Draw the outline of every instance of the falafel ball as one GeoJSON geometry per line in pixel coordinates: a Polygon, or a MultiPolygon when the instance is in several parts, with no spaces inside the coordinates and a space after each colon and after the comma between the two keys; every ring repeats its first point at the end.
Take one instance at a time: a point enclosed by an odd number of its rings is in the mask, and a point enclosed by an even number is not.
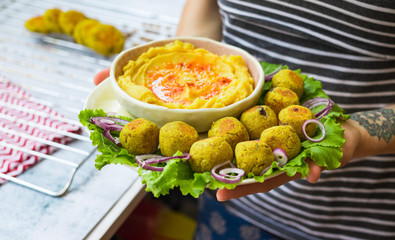
{"type": "Polygon", "coordinates": [[[120,133],[120,141],[123,147],[131,154],[135,155],[148,154],[155,153],[158,147],[159,141],[159,129],[156,124],[146,119],[141,118],[137,118],[124,126],[120,133]]]}
{"type": "Polygon", "coordinates": [[[180,121],[174,121],[176,122],[171,122],[164,125],[160,128],[159,137],[159,145],[162,155],[167,156],[173,156],[178,150],[184,153],[188,153],[193,143],[199,140],[199,135],[197,131],[191,126],[184,122],[180,121]]]}
{"type": "Polygon", "coordinates": [[[278,125],[278,121],[276,113],[268,106],[261,105],[259,106],[255,106],[243,112],[240,118],[240,120],[246,128],[249,134],[250,139],[259,139],[262,131],[270,127],[278,125]]]}
{"type": "Polygon", "coordinates": [[[272,150],[279,148],[285,151],[287,155],[289,160],[290,160],[297,156],[301,149],[301,142],[293,127],[288,125],[282,125],[280,126],[275,126],[267,129],[262,132],[260,139],[260,141],[265,143],[270,146],[272,150]]]}
{"type": "Polygon", "coordinates": [[[82,20],[86,19],[87,17],[82,13],[78,11],[72,10],[68,10],[70,11],[63,12],[60,14],[59,19],[59,24],[61,28],[62,31],[67,34],[72,36],[76,25],[82,20]]]}
{"type": "Polygon", "coordinates": [[[49,31],[61,33],[61,28],[59,24],[59,18],[62,12],[60,9],[55,8],[46,10],[43,15],[43,19],[45,24],[49,30],[49,31]]]}
{"type": "Polygon", "coordinates": [[[235,155],[236,163],[237,167],[243,169],[246,174],[251,173],[258,177],[262,172],[264,170],[272,164],[274,160],[274,155],[272,149],[266,143],[256,140],[252,140],[254,141],[249,141],[241,142],[236,145],[235,151],[235,155]]]}
{"type": "Polygon", "coordinates": [[[296,93],[289,89],[284,87],[275,87],[273,88],[267,92],[264,98],[264,105],[268,106],[278,115],[279,112],[284,108],[291,105],[299,105],[299,98],[296,93]]]}
{"type": "MultiPolygon", "coordinates": [[[[292,105],[280,111],[279,115],[278,116],[279,121],[279,125],[288,125],[292,126],[295,130],[301,141],[307,140],[306,139],[302,130],[302,126],[306,120],[312,119],[316,119],[315,115],[314,114],[311,110],[305,107],[298,105],[292,105]]],[[[307,124],[306,128],[305,129],[308,136],[314,136],[316,132],[316,125],[314,124],[307,124]]]]}
{"type": "Polygon", "coordinates": [[[273,87],[285,87],[290,89],[296,93],[298,95],[299,99],[302,97],[304,89],[304,82],[302,76],[290,69],[284,69],[282,70],[281,70],[273,76],[272,81],[273,87]]]}
{"type": "Polygon", "coordinates": [[[233,160],[233,151],[231,147],[225,139],[221,137],[213,137],[200,140],[192,144],[190,151],[190,158],[189,162],[193,171],[197,173],[210,172],[213,167],[224,162],[233,160]]]}
{"type": "Polygon", "coordinates": [[[83,45],[87,46],[89,37],[90,31],[93,27],[99,24],[100,24],[100,22],[94,19],[91,19],[87,18],[89,19],[84,19],[78,22],[75,27],[74,29],[73,36],[76,42],[83,45]]]}
{"type": "Polygon", "coordinates": [[[41,33],[45,34],[50,32],[50,30],[45,23],[45,22],[42,16],[37,16],[30,19],[25,22],[25,28],[29,30],[29,31],[41,33]]]}
{"type": "Polygon", "coordinates": [[[208,132],[208,137],[222,137],[229,143],[233,150],[235,149],[236,144],[243,141],[247,141],[249,140],[249,136],[248,132],[246,128],[237,118],[233,117],[224,117],[214,122],[208,132]]]}
{"type": "Polygon", "coordinates": [[[118,53],[122,51],[124,47],[125,38],[122,32],[121,33],[118,29],[111,25],[105,24],[95,24],[89,31],[88,39],[87,40],[86,45],[92,49],[96,52],[103,55],[107,56],[118,53]]]}

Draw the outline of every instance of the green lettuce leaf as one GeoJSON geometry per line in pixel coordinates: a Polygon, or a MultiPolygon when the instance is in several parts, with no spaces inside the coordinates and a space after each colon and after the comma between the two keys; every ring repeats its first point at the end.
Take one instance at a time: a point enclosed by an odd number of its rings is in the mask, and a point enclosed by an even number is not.
{"type": "MultiPolygon", "coordinates": [[[[200,173],[194,173],[189,164],[182,159],[171,159],[164,167],[163,172],[145,170],[139,167],[135,161],[134,156],[130,154],[124,149],[114,144],[103,136],[103,130],[90,122],[90,117],[100,116],[102,117],[107,115],[102,109],[85,109],[80,112],[79,117],[81,123],[91,132],[90,137],[93,145],[97,146],[99,154],[96,159],[95,166],[99,170],[109,164],[120,164],[132,166],[137,168],[143,184],[146,184],[146,191],[151,192],[156,197],[168,194],[171,189],[179,188],[183,195],[189,194],[196,198],[200,196],[206,188],[213,189],[233,189],[239,184],[226,184],[215,179],[210,172],[200,173]]],[[[293,176],[299,172],[304,178],[308,175],[309,169],[305,160],[309,158],[322,167],[329,169],[334,169],[340,166],[340,161],[342,157],[342,147],[345,142],[344,135],[344,131],[338,122],[339,119],[345,120],[349,118],[339,106],[335,105],[332,109],[331,113],[324,117],[320,120],[324,125],[326,129],[326,136],[323,141],[316,143],[307,140],[302,142],[302,148],[300,154],[285,165],[280,167],[274,162],[269,170],[259,177],[252,174],[243,177],[243,180],[252,178],[258,182],[264,182],[265,178],[284,172],[289,176],[293,176]]],[[[300,69],[294,70],[304,78],[304,93],[300,101],[302,103],[310,99],[317,97],[329,98],[322,89],[322,84],[317,80],[301,73],[300,69]]],[[[269,74],[278,68],[279,65],[264,62],[260,62],[265,74],[269,74]]],[[[264,84],[262,96],[258,104],[262,104],[264,96],[272,87],[271,80],[264,84]]],[[[323,107],[317,107],[312,109],[315,114],[323,107]]],[[[318,129],[316,138],[323,133],[318,129]]],[[[130,121],[132,118],[122,117],[122,118],[130,121]]],[[[116,137],[119,132],[112,132],[116,137]]],[[[286,66],[282,66],[282,69],[289,68],[286,66]]],[[[182,154],[179,151],[176,155],[182,154]]]]}
{"type": "MultiPolygon", "coordinates": [[[[98,152],[100,153],[95,160],[95,166],[99,171],[103,167],[108,164],[124,164],[136,167],[139,165],[134,161],[134,156],[128,153],[127,150],[118,146],[106,138],[103,134],[103,129],[90,122],[90,117],[105,117],[108,115],[101,109],[84,109],[79,114],[79,120],[83,126],[90,130],[90,138],[94,146],[97,146],[98,152]]],[[[123,116],[119,117],[126,120],[131,121],[132,119],[123,116]]],[[[112,132],[113,135],[117,135],[120,133],[112,132]]]]}

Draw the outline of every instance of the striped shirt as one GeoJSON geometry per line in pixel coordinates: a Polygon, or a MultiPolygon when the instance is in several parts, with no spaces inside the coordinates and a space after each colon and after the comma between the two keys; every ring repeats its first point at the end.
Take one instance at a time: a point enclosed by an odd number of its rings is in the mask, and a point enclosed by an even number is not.
{"type": "MultiPolygon", "coordinates": [[[[389,0],[335,0],[331,1],[299,0],[245,0],[218,0],[223,23],[223,41],[242,48],[268,62],[287,65],[292,69],[299,69],[322,82],[324,91],[341,107],[348,113],[379,108],[395,102],[395,1],[389,0]]],[[[383,155],[353,160],[345,167],[323,172],[317,184],[310,184],[304,179],[291,182],[264,194],[255,194],[226,202],[228,210],[269,232],[286,239],[395,239],[395,155],[383,155]]]]}

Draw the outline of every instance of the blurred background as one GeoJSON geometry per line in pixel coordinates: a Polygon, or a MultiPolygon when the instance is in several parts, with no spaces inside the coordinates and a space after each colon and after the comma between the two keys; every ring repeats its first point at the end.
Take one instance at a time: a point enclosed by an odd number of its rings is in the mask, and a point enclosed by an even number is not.
{"type": "MultiPolygon", "coordinates": [[[[87,132],[79,125],[78,114],[83,108],[86,99],[95,87],[92,80],[96,73],[109,66],[117,53],[104,54],[97,51],[88,44],[77,42],[75,36],[59,32],[38,32],[40,19],[32,21],[27,24],[30,19],[43,16],[48,10],[57,9],[63,12],[73,10],[84,14],[86,18],[94,19],[103,24],[110,25],[120,31],[124,38],[123,50],[150,41],[173,37],[185,0],[146,0],[142,1],[128,0],[99,1],[95,0],[0,0],[0,181],[0,227],[1,239],[111,239],[115,240],[132,239],[191,239],[195,227],[196,211],[196,200],[188,196],[183,196],[176,190],[161,198],[154,198],[150,193],[146,193],[136,173],[132,170],[120,165],[107,166],[99,172],[93,165],[98,151],[92,145],[87,132]]],[[[109,39],[98,34],[105,31],[98,31],[96,38],[109,39]]]]}

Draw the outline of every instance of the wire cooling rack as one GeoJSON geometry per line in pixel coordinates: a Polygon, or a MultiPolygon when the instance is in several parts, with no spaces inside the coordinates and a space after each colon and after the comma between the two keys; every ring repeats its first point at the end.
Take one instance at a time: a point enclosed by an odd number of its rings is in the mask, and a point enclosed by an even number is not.
{"type": "MultiPolygon", "coordinates": [[[[79,125],[78,114],[83,107],[85,99],[94,87],[92,80],[95,73],[102,69],[110,66],[114,57],[103,57],[84,47],[74,42],[69,38],[62,35],[44,35],[28,32],[24,26],[25,21],[37,15],[42,15],[47,9],[58,8],[64,11],[71,10],[77,10],[82,12],[88,17],[97,19],[101,22],[114,25],[128,36],[124,45],[127,48],[150,41],[174,36],[176,25],[177,17],[173,18],[115,4],[111,1],[77,0],[62,1],[58,0],[1,0],[0,5],[0,75],[30,93],[29,100],[56,110],[62,115],[48,117],[72,124],[79,125]]],[[[0,147],[16,150],[39,157],[41,161],[20,175],[15,177],[0,173],[0,177],[7,180],[52,196],[61,196],[68,190],[78,169],[97,150],[92,145],[88,135],[84,130],[80,133],[60,132],[74,141],[68,144],[63,144],[42,139],[4,127],[0,127],[0,132],[16,136],[21,139],[29,139],[52,147],[56,149],[54,153],[48,154],[28,149],[3,140],[0,141],[0,147]]],[[[20,111],[39,116],[43,114],[27,107],[23,108],[11,104],[6,106],[20,111]]],[[[59,133],[56,129],[48,127],[48,131],[59,133]]],[[[14,117],[13,122],[24,121],[14,117]]],[[[0,118],[10,117],[1,113],[0,118]]]]}

